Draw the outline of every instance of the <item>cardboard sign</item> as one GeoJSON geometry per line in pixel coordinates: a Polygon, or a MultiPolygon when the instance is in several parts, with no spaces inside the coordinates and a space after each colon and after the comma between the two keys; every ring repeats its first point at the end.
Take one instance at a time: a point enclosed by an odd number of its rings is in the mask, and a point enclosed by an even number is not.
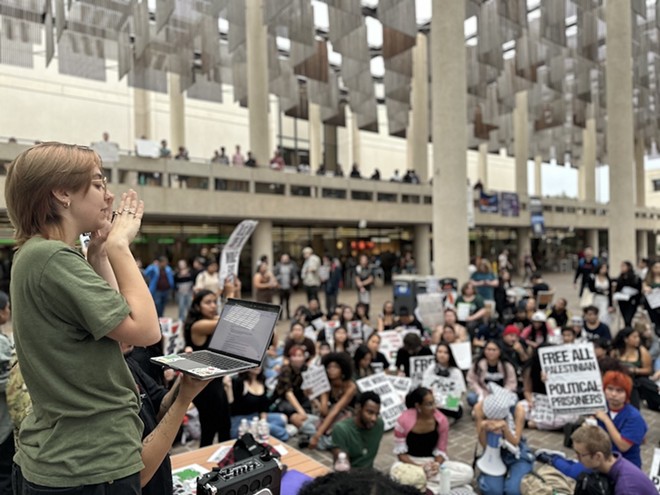
{"type": "Polygon", "coordinates": [[[306,371],[302,371],[303,382],[301,386],[302,390],[310,390],[309,400],[312,400],[318,397],[324,393],[329,392],[331,388],[326,372],[325,367],[321,366],[312,366],[306,371]]]}
{"type": "Polygon", "coordinates": [[[411,388],[412,380],[408,377],[402,377],[390,375],[388,378],[392,384],[394,388],[400,395],[405,402],[405,396],[410,392],[411,388]]]}
{"type": "Polygon", "coordinates": [[[386,331],[380,332],[381,341],[380,346],[380,352],[383,353],[390,363],[391,368],[395,367],[396,357],[398,351],[403,345],[403,337],[397,330],[388,330],[386,331]]]}
{"type": "Polygon", "coordinates": [[[423,386],[429,388],[433,393],[437,407],[448,410],[457,411],[461,404],[461,399],[462,395],[465,391],[465,383],[460,371],[454,368],[455,373],[450,373],[447,377],[434,374],[426,373],[423,382],[423,386]]]}
{"type": "Polygon", "coordinates": [[[414,356],[409,358],[410,367],[411,389],[413,390],[421,385],[423,381],[424,373],[427,368],[435,365],[435,357],[431,355],[432,356],[414,356]]]}
{"type": "Polygon", "coordinates": [[[357,380],[356,384],[360,392],[373,391],[381,397],[381,404],[380,415],[384,422],[384,428],[386,431],[394,428],[397,420],[400,415],[406,408],[399,394],[394,388],[392,383],[384,373],[380,373],[357,380]]]}
{"type": "Polygon", "coordinates": [[[258,222],[254,220],[243,220],[233,231],[227,243],[223,248],[220,258],[220,263],[219,284],[220,288],[224,287],[225,280],[231,275],[234,277],[238,277],[238,266],[242,249],[256,227],[258,222]]]}
{"type": "Polygon", "coordinates": [[[599,410],[608,410],[603,391],[600,370],[597,362],[592,343],[585,343],[547,347],[538,349],[542,370],[547,374],[546,388],[552,409],[555,414],[591,414],[599,410]]]}
{"type": "Polygon", "coordinates": [[[552,408],[550,400],[547,395],[543,394],[533,393],[533,405],[528,418],[538,423],[541,422],[549,423],[553,422],[555,418],[555,414],[552,408]]]}
{"type": "Polygon", "coordinates": [[[417,294],[417,308],[423,325],[427,328],[433,329],[438,325],[442,325],[444,322],[444,306],[443,295],[436,290],[432,292],[431,287],[429,287],[429,281],[434,279],[437,288],[437,279],[431,278],[427,282],[427,294],[417,294]]]}

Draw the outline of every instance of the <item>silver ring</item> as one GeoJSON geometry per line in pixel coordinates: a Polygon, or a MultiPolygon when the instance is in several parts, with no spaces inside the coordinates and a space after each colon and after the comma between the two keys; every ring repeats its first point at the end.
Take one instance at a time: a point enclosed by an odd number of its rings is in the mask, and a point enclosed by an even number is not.
{"type": "Polygon", "coordinates": [[[130,208],[128,207],[124,207],[123,210],[123,212],[129,212],[130,210],[130,208]]]}

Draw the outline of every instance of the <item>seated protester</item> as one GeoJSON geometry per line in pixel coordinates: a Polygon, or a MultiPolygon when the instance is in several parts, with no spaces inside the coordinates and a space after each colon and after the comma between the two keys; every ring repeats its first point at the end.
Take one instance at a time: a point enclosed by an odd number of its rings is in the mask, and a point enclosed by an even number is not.
{"type": "Polygon", "coordinates": [[[284,345],[283,355],[288,356],[291,348],[295,345],[301,346],[305,349],[306,353],[305,357],[307,362],[313,359],[316,353],[316,347],[314,342],[304,334],[304,327],[300,322],[294,321],[290,328],[289,334],[284,345]]]}
{"type": "Polygon", "coordinates": [[[517,391],[517,378],[514,366],[503,356],[500,342],[497,340],[490,340],[485,346],[479,357],[475,360],[467,375],[468,392],[467,399],[468,404],[472,406],[489,395],[489,390],[488,385],[492,382],[514,393],[517,391]]]}
{"type": "Polygon", "coordinates": [[[426,346],[423,347],[421,337],[416,333],[407,333],[403,339],[403,347],[398,350],[395,364],[400,376],[410,376],[410,358],[416,356],[432,356],[433,354],[431,350],[426,346]]]}
{"type": "Polygon", "coordinates": [[[353,379],[357,380],[374,374],[374,370],[371,366],[372,358],[372,354],[368,347],[363,343],[356,348],[353,358],[354,370],[353,379]]]}
{"type": "Polygon", "coordinates": [[[472,333],[481,322],[487,311],[485,307],[484,299],[478,294],[472,282],[466,282],[461,288],[461,295],[456,299],[457,316],[460,315],[459,319],[459,323],[467,328],[472,333]],[[461,310],[461,305],[467,305],[468,311],[461,310]],[[467,313],[467,316],[462,316],[467,313]]]}
{"type": "Polygon", "coordinates": [[[513,319],[510,323],[514,324],[522,330],[531,324],[531,317],[536,310],[536,303],[535,299],[527,297],[518,302],[515,313],[513,319]],[[530,311],[531,307],[534,309],[530,311]]]}
{"type": "Polygon", "coordinates": [[[349,337],[348,333],[345,327],[339,325],[334,331],[333,335],[333,339],[332,352],[342,352],[351,355],[351,341],[349,337]]]}
{"type": "Polygon", "coordinates": [[[463,411],[460,403],[463,395],[467,390],[465,380],[462,372],[458,367],[449,344],[445,342],[440,342],[437,347],[435,354],[435,365],[427,368],[424,373],[422,381],[423,386],[433,391],[436,399],[438,408],[445,416],[453,418],[457,421],[462,417],[463,411]],[[447,395],[444,390],[452,390],[453,399],[458,399],[459,402],[458,409],[447,407],[447,395]]]}
{"type": "Polygon", "coordinates": [[[487,307],[484,315],[484,319],[482,324],[478,326],[471,344],[476,349],[482,349],[489,340],[500,340],[503,332],[503,326],[497,322],[497,320],[491,318],[490,311],[487,307]]]}
{"type": "MultiPolygon", "coordinates": [[[[620,454],[627,460],[641,469],[641,454],[640,447],[645,437],[648,427],[640,412],[628,403],[632,388],[632,380],[627,374],[617,371],[607,371],[603,377],[603,384],[608,408],[608,412],[600,411],[594,415],[599,427],[608,434],[612,444],[612,451],[620,454]]],[[[579,462],[568,460],[558,455],[550,455],[549,461],[557,469],[565,475],[575,479],[585,470],[586,466],[579,462]]]]}
{"type": "Polygon", "coordinates": [[[453,343],[458,342],[454,326],[448,323],[444,323],[436,326],[431,335],[430,345],[437,345],[441,342],[445,342],[449,344],[453,343]]]}
{"type": "Polygon", "coordinates": [[[372,355],[371,366],[374,372],[385,371],[389,369],[390,364],[388,360],[384,354],[379,351],[381,339],[380,335],[374,331],[367,339],[366,344],[368,348],[372,355]]]}
{"type": "Polygon", "coordinates": [[[510,324],[506,326],[502,335],[502,353],[508,361],[512,363],[516,371],[517,376],[521,378],[523,368],[531,356],[532,351],[523,340],[520,339],[520,329],[515,325],[510,324]]]}
{"type": "Polygon", "coordinates": [[[610,440],[603,430],[595,426],[585,424],[572,433],[573,449],[585,468],[605,474],[613,485],[613,495],[657,495],[657,490],[650,478],[637,466],[633,464],[618,453],[613,453],[610,440]]]}
{"type": "Polygon", "coordinates": [[[522,330],[521,334],[521,338],[525,340],[528,346],[532,348],[536,348],[545,343],[548,343],[548,339],[550,334],[550,330],[547,323],[547,318],[544,312],[538,311],[533,314],[530,325],[522,330]]]}
{"type": "Polygon", "coordinates": [[[585,339],[592,342],[599,339],[604,339],[609,343],[612,339],[610,331],[610,328],[599,320],[599,309],[595,306],[591,305],[584,308],[583,313],[584,322],[583,327],[583,334],[585,339]]]}
{"type": "Polygon", "coordinates": [[[368,391],[358,395],[356,400],[354,416],[343,420],[336,423],[332,431],[332,449],[335,462],[340,452],[345,452],[352,468],[372,468],[384,433],[384,423],[380,415],[381,400],[379,395],[372,391],[368,391]]]}
{"type": "Polygon", "coordinates": [[[520,485],[523,477],[532,471],[534,459],[523,436],[523,432],[525,421],[525,411],[522,405],[518,403],[516,395],[492,383],[488,386],[492,393],[474,407],[474,414],[479,443],[485,449],[489,441],[489,436],[498,435],[518,449],[519,453],[516,455],[506,448],[501,448],[501,458],[507,469],[506,474],[498,476],[481,473],[478,478],[478,485],[482,495],[520,495],[520,485]]]}
{"type": "Polygon", "coordinates": [[[361,322],[362,324],[367,326],[372,327],[372,325],[368,313],[368,307],[365,303],[357,302],[355,309],[355,315],[354,319],[361,322]]]}
{"type": "Polygon", "coordinates": [[[263,362],[263,366],[262,366],[268,389],[271,391],[274,387],[284,361],[283,348],[280,344],[279,339],[276,332],[272,336],[270,344],[263,362]]]}
{"type": "Polygon", "coordinates": [[[392,330],[398,326],[398,318],[394,311],[394,306],[392,301],[386,301],[383,306],[382,314],[381,312],[378,316],[377,327],[378,332],[388,330],[392,330]]]}
{"type": "MultiPolygon", "coordinates": [[[[550,289],[549,285],[544,281],[541,273],[537,272],[532,274],[531,278],[532,288],[532,293],[535,299],[538,299],[539,292],[544,291],[549,291],[550,289]]],[[[539,304],[538,309],[542,310],[546,310],[545,304],[543,307],[539,304]]]]}
{"type": "Polygon", "coordinates": [[[132,358],[133,346],[121,342],[120,346],[141,397],[141,407],[139,415],[144,427],[142,435],[143,441],[142,458],[144,466],[140,476],[143,495],[165,495],[173,493],[172,469],[168,453],[177,436],[181,424],[194,397],[211,382],[197,380],[186,374],[181,374],[170,390],[160,385],[147,373],[143,370],[139,362],[132,358]]]}
{"type": "Polygon", "coordinates": [[[317,354],[311,365],[316,366],[322,366],[322,361],[324,357],[332,352],[329,342],[319,342],[318,345],[318,349],[317,354]]]}
{"type": "MultiPolygon", "coordinates": [[[[316,411],[317,415],[310,416],[303,426],[302,433],[311,436],[308,446],[312,449],[326,450],[332,447],[331,435],[334,424],[348,417],[352,416],[357,388],[352,379],[352,368],[350,356],[344,353],[331,352],[323,358],[322,364],[325,368],[332,389],[315,400],[317,404],[316,411]]],[[[302,442],[304,447],[305,438],[302,442]]]]}
{"type": "Polygon", "coordinates": [[[629,402],[639,410],[642,401],[646,401],[648,407],[652,410],[660,410],[660,397],[657,384],[648,377],[653,373],[653,369],[650,352],[641,344],[641,336],[639,330],[629,327],[624,327],[616,336],[612,343],[611,356],[618,359],[632,377],[633,381],[633,387],[629,402]]]}
{"type": "Polygon", "coordinates": [[[313,321],[319,318],[323,318],[325,316],[321,310],[320,305],[318,299],[311,299],[308,303],[306,318],[306,323],[309,324],[313,321]]]}
{"type": "Polygon", "coordinates": [[[410,310],[407,306],[402,306],[399,311],[399,315],[397,328],[414,328],[420,331],[420,335],[424,335],[424,327],[422,324],[410,310]]]}
{"type": "Polygon", "coordinates": [[[561,330],[562,344],[576,344],[576,335],[575,331],[572,327],[568,326],[570,327],[563,327],[561,330]]]}
{"type": "Polygon", "coordinates": [[[270,434],[281,441],[287,441],[289,437],[286,427],[288,420],[287,416],[281,413],[268,413],[270,401],[268,397],[262,368],[258,367],[238,373],[234,378],[226,376],[222,379],[230,406],[231,416],[231,427],[230,434],[233,439],[238,438],[238,430],[242,419],[250,420],[256,416],[267,421],[270,428],[270,434]]]}
{"type": "Polygon", "coordinates": [[[398,463],[412,464],[417,466],[426,473],[427,481],[427,487],[435,494],[440,494],[440,465],[444,465],[448,469],[451,481],[449,485],[453,488],[465,485],[469,485],[473,477],[473,469],[465,463],[450,460],[447,452],[449,425],[446,417],[437,409],[432,391],[423,387],[418,387],[406,396],[406,410],[402,412],[397,421],[394,432],[394,452],[398,457],[398,461],[392,466],[391,471],[395,471],[398,463]]]}
{"type": "Polygon", "coordinates": [[[570,315],[567,309],[568,304],[566,298],[559,298],[552,307],[548,315],[548,319],[552,318],[556,321],[557,326],[562,328],[567,326],[569,322],[570,315]]]}
{"type": "Polygon", "coordinates": [[[584,343],[588,341],[583,330],[584,328],[584,319],[580,316],[576,315],[571,317],[568,326],[573,329],[575,336],[575,343],[584,343]]]}
{"type": "Polygon", "coordinates": [[[457,319],[457,315],[456,311],[454,307],[447,307],[444,311],[444,320],[445,324],[452,325],[456,334],[456,338],[458,342],[466,342],[470,340],[470,336],[465,326],[460,324],[457,319]]]}
{"type": "Polygon", "coordinates": [[[311,314],[308,308],[304,305],[300,305],[294,310],[292,321],[297,321],[306,326],[310,324],[313,319],[311,314]]]}
{"type": "Polygon", "coordinates": [[[293,345],[288,352],[288,363],[282,367],[274,392],[273,399],[276,411],[284,414],[288,417],[288,421],[299,429],[311,413],[312,408],[311,403],[302,388],[303,379],[302,373],[307,370],[306,359],[306,350],[301,346],[293,345]]]}
{"type": "Polygon", "coordinates": [[[341,308],[341,317],[340,319],[341,325],[347,328],[349,322],[356,321],[357,319],[354,311],[352,307],[344,304],[341,308]]]}
{"type": "MultiPolygon", "coordinates": [[[[579,415],[564,414],[560,415],[556,414],[549,418],[546,414],[541,417],[534,414],[535,400],[539,395],[548,396],[545,384],[548,376],[542,371],[538,349],[533,349],[531,358],[523,371],[523,395],[525,399],[520,402],[525,410],[525,416],[528,428],[542,430],[558,430],[570,423],[574,423],[579,419],[579,415]]],[[[540,348],[548,346],[548,344],[543,344],[540,348]]]]}

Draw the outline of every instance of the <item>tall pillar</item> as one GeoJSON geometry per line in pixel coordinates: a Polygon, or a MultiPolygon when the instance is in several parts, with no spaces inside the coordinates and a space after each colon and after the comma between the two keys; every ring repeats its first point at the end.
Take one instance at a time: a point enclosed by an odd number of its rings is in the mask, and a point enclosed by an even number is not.
{"type": "Polygon", "coordinates": [[[478,179],[480,180],[484,190],[488,190],[488,143],[481,143],[478,148],[478,179]]]}
{"type": "Polygon", "coordinates": [[[354,163],[361,165],[361,144],[360,131],[358,125],[357,118],[355,114],[351,113],[351,158],[351,163],[344,166],[344,173],[347,174],[350,172],[351,168],[354,163]]]}
{"type": "Polygon", "coordinates": [[[542,198],[542,157],[538,155],[534,157],[535,169],[534,167],[535,175],[535,195],[542,198]]]}
{"type": "Polygon", "coordinates": [[[324,163],[327,171],[335,171],[338,162],[337,143],[337,126],[326,124],[323,127],[324,155],[324,163]]]}
{"type": "Polygon", "coordinates": [[[632,80],[631,0],[621,0],[608,3],[605,10],[606,24],[607,69],[606,74],[606,103],[608,112],[607,125],[607,135],[610,187],[609,230],[608,234],[610,267],[619,267],[622,261],[635,259],[635,181],[633,133],[632,80]]]}
{"type": "Polygon", "coordinates": [[[582,187],[583,195],[581,199],[592,204],[596,200],[595,187],[596,157],[596,119],[592,117],[587,119],[585,128],[583,131],[583,146],[582,163],[579,171],[582,175],[582,187]]]}
{"type": "Polygon", "coordinates": [[[423,224],[421,225],[415,225],[414,234],[414,256],[416,261],[417,273],[420,275],[431,275],[431,252],[430,248],[431,242],[431,238],[430,225],[423,224]]]}
{"type": "Polygon", "coordinates": [[[643,139],[639,138],[635,142],[635,173],[636,181],[635,194],[636,201],[635,203],[637,207],[646,207],[645,194],[645,151],[643,139]]]}
{"type": "MultiPolygon", "coordinates": [[[[600,251],[599,242],[599,233],[598,229],[588,229],[586,232],[586,240],[587,246],[592,248],[595,256],[598,256],[600,251]]],[[[614,265],[610,265],[610,267],[612,266],[614,265]]]]}
{"type": "Polygon", "coordinates": [[[527,166],[529,151],[528,122],[528,96],[526,91],[521,91],[516,94],[515,99],[516,105],[514,111],[513,123],[514,131],[515,174],[515,189],[521,199],[528,197],[527,170],[527,166]]]}
{"type": "Polygon", "coordinates": [[[585,165],[580,165],[577,170],[578,174],[578,185],[577,198],[581,201],[586,201],[585,179],[586,181],[585,165]]]}
{"type": "Polygon", "coordinates": [[[151,110],[151,95],[149,91],[137,88],[133,88],[134,112],[134,137],[137,138],[144,136],[148,139],[152,139],[151,110]]]}
{"type": "Polygon", "coordinates": [[[639,259],[649,257],[649,253],[648,238],[647,231],[641,230],[636,231],[637,249],[637,256],[634,260],[630,260],[634,263],[639,259]]]}
{"type": "Polygon", "coordinates": [[[524,276],[524,272],[523,259],[526,254],[532,255],[531,234],[531,228],[527,227],[522,227],[517,229],[517,256],[519,265],[518,268],[524,276]]]}
{"type": "Polygon", "coordinates": [[[322,161],[321,129],[322,125],[321,120],[321,112],[320,105],[316,104],[310,102],[308,118],[310,142],[309,157],[309,164],[313,173],[318,169],[322,161]]]}
{"type": "Polygon", "coordinates": [[[266,27],[263,23],[262,0],[246,0],[246,34],[248,105],[249,127],[249,147],[258,164],[268,164],[271,148],[268,113],[269,105],[268,86],[267,31],[266,27]]]}
{"type": "Polygon", "coordinates": [[[170,113],[170,147],[173,157],[177,153],[180,146],[186,146],[185,135],[185,107],[184,96],[181,90],[180,79],[179,74],[169,72],[169,91],[170,113]]]}
{"type": "Polygon", "coordinates": [[[657,249],[657,233],[654,231],[647,233],[647,245],[649,256],[654,258],[656,257],[657,249]]]}
{"type": "Polygon", "coordinates": [[[467,216],[467,173],[466,160],[467,138],[465,131],[467,125],[466,104],[466,62],[464,28],[465,5],[462,1],[433,2],[434,14],[431,21],[432,99],[433,166],[433,267],[435,276],[456,278],[460,281],[466,281],[469,261],[469,242],[467,216]],[[447,211],[452,211],[452,222],[447,221],[447,211]]]}
{"type": "Polygon", "coordinates": [[[408,169],[414,169],[422,183],[427,183],[429,174],[428,159],[429,114],[428,103],[428,46],[426,34],[418,33],[413,51],[413,72],[411,90],[411,98],[412,108],[409,129],[410,136],[407,141],[410,160],[408,169]]]}
{"type": "MultiPolygon", "coordinates": [[[[268,262],[271,269],[274,265],[273,252],[272,229],[272,221],[268,220],[259,220],[259,221],[251,237],[251,247],[252,265],[250,273],[253,274],[256,268],[258,260],[265,254],[268,258],[268,262]]],[[[255,289],[253,287],[253,297],[255,293],[255,289]]]]}

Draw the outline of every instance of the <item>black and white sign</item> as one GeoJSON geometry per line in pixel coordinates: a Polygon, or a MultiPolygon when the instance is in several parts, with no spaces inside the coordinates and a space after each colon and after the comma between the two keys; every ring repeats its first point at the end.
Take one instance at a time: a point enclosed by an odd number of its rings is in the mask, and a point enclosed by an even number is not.
{"type": "Polygon", "coordinates": [[[379,373],[357,380],[356,384],[360,392],[373,391],[381,397],[381,404],[380,415],[384,422],[384,429],[389,430],[394,427],[399,416],[406,408],[399,393],[395,389],[387,376],[383,373],[379,373]]]}

